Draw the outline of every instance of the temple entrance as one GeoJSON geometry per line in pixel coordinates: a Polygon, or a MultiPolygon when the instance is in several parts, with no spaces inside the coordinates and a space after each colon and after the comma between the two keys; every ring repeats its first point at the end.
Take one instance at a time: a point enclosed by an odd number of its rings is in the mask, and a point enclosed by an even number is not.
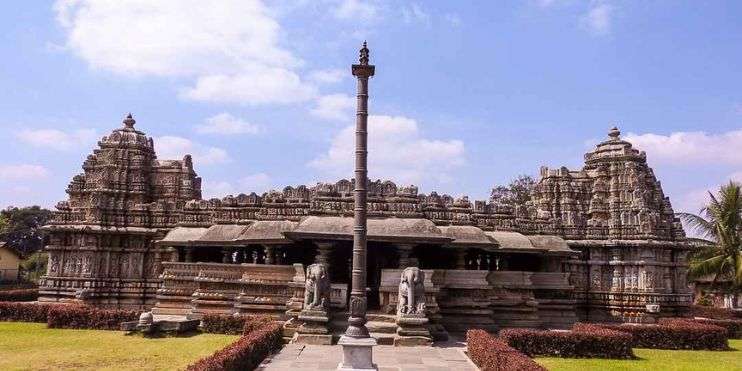
{"type": "Polygon", "coordinates": [[[381,281],[381,273],[382,269],[392,269],[398,267],[398,255],[394,246],[387,243],[375,242],[368,242],[366,267],[367,271],[367,284],[368,310],[372,311],[376,311],[380,310],[379,288],[381,281]]]}

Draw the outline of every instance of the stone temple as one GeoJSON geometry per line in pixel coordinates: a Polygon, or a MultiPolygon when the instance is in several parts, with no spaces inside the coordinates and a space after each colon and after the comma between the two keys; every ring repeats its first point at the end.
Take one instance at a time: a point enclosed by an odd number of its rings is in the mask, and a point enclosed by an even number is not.
{"type": "MultiPolygon", "coordinates": [[[[433,193],[423,194],[414,186],[399,186],[390,181],[369,181],[367,281],[369,330],[383,333],[400,300],[409,300],[400,291],[400,275],[407,267],[418,267],[422,273],[409,276],[425,297],[413,333],[428,330],[433,338],[472,328],[533,327],[566,328],[576,321],[654,322],[660,316],[676,316],[689,309],[691,294],[686,282],[687,255],[691,247],[643,152],[634,149],[615,128],[586,157],[582,170],[542,168],[530,202],[513,207],[490,201],[474,201],[433,193]]],[[[286,188],[258,195],[253,193],[207,200],[201,198],[201,184],[190,155],[180,160],[157,159],[152,139],[137,129],[130,114],[119,129],[102,138],[66,190],[70,199],[59,203],[52,222],[44,227],[48,234],[49,268],[40,285],[41,302],[80,302],[101,307],[151,309],[155,315],[184,315],[196,318],[209,313],[240,314],[261,313],[286,321],[286,328],[318,334],[342,331],[348,314],[354,180],[286,188]]]]}

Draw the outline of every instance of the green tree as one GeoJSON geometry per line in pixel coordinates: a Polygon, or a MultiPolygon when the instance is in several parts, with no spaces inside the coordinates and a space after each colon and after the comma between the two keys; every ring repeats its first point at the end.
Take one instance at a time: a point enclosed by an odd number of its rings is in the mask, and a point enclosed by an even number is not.
{"type": "Polygon", "coordinates": [[[505,186],[500,185],[492,189],[490,201],[513,206],[518,205],[523,205],[531,199],[531,193],[536,183],[532,176],[526,175],[520,175],[511,181],[509,185],[505,186]]]}
{"type": "Polygon", "coordinates": [[[685,213],[678,214],[682,221],[705,243],[700,245],[699,249],[691,255],[689,271],[689,278],[696,279],[703,277],[713,277],[712,286],[717,284],[717,280],[722,279],[730,281],[729,293],[737,295],[742,287],[742,192],[740,184],[731,182],[721,187],[717,195],[709,192],[710,202],[700,211],[700,215],[685,213]]]}
{"type": "Polygon", "coordinates": [[[40,227],[47,223],[50,219],[52,215],[52,211],[36,206],[29,207],[8,207],[7,209],[0,211],[0,241],[6,242],[7,246],[14,249],[23,256],[27,256],[43,248],[44,240],[44,235],[40,227]]]}

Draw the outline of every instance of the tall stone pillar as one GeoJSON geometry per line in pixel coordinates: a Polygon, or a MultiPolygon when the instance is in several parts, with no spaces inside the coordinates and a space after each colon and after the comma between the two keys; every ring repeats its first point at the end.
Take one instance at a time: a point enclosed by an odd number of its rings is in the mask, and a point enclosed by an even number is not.
{"type": "Polygon", "coordinates": [[[415,245],[411,244],[398,244],[396,245],[399,256],[399,268],[402,269],[409,267],[418,267],[419,263],[418,259],[416,257],[412,257],[412,251],[415,245]]]}
{"type": "Polygon", "coordinates": [[[344,335],[339,340],[338,344],[343,346],[343,361],[338,365],[338,370],[364,370],[377,369],[372,360],[372,347],[377,345],[376,339],[370,337],[369,332],[365,325],[367,304],[366,291],[366,273],[367,223],[366,211],[367,207],[367,153],[368,79],[375,74],[375,67],[369,64],[369,50],[365,42],[360,52],[359,64],[352,65],[352,74],[357,77],[356,149],[355,162],[354,225],[352,264],[352,286],[351,291],[349,325],[344,335]]]}

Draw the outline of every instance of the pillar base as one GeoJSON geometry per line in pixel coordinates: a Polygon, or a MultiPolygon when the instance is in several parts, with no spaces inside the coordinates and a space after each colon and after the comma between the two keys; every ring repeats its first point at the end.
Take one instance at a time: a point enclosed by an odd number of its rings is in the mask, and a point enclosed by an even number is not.
{"type": "Polygon", "coordinates": [[[377,345],[376,339],[370,337],[368,338],[352,338],[343,335],[337,343],[343,347],[343,360],[338,366],[337,371],[344,371],[369,370],[378,370],[378,367],[373,362],[373,349],[372,347],[377,345]]]}

